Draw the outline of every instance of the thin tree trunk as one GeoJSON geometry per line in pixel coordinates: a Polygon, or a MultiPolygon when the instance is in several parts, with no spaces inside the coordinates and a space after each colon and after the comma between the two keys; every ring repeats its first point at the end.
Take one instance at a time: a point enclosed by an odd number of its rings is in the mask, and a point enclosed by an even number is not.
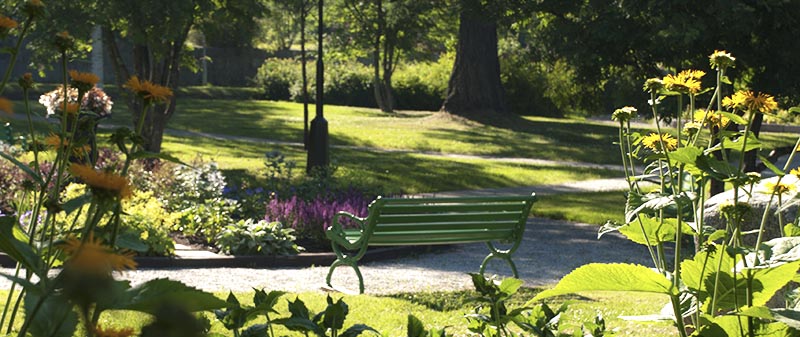
{"type": "MultiPolygon", "coordinates": [[[[392,112],[391,103],[388,101],[383,81],[381,79],[381,39],[385,32],[385,24],[383,14],[382,0],[376,0],[377,21],[378,25],[373,44],[373,67],[374,71],[373,82],[373,89],[377,105],[380,108],[382,112],[392,112]]],[[[386,52],[384,49],[384,56],[386,52]]]]}
{"type": "Polygon", "coordinates": [[[300,40],[301,51],[302,81],[302,97],[303,105],[304,127],[303,139],[304,149],[308,149],[309,118],[308,99],[308,92],[307,88],[308,84],[307,71],[307,64],[305,43],[306,43],[305,35],[306,17],[307,13],[306,6],[307,5],[305,0],[301,1],[300,16],[300,29],[301,33],[300,40]]]}
{"type": "Polygon", "coordinates": [[[497,48],[497,23],[485,16],[481,16],[480,13],[462,10],[460,14],[459,32],[455,64],[448,85],[447,95],[441,110],[461,115],[496,113],[509,113],[505,101],[505,96],[500,79],[500,69],[497,48]]]}

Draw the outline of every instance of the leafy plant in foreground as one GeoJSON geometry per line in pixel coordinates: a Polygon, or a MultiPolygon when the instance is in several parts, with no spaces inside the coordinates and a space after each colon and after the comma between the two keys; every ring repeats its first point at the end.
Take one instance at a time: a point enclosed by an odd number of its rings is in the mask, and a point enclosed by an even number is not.
{"type": "Polygon", "coordinates": [[[274,323],[283,325],[290,330],[301,332],[305,334],[312,333],[319,337],[357,337],[367,330],[379,335],[375,329],[363,324],[356,324],[349,327],[343,331],[345,319],[349,312],[349,306],[341,299],[334,302],[332,298],[328,295],[326,309],[312,316],[309,311],[304,302],[298,299],[289,302],[288,308],[291,313],[291,317],[275,320],[274,323]]]}
{"type": "Polygon", "coordinates": [[[263,220],[255,222],[250,219],[247,220],[241,220],[234,224],[225,227],[216,239],[216,245],[220,250],[226,254],[235,255],[291,255],[296,254],[303,250],[294,243],[295,238],[293,229],[289,228],[284,228],[280,222],[267,222],[263,220]]]}
{"type": "Polygon", "coordinates": [[[221,322],[225,328],[233,332],[233,337],[248,337],[267,336],[274,337],[275,335],[272,327],[273,321],[270,315],[279,313],[274,308],[279,298],[285,294],[283,291],[272,291],[268,293],[263,290],[255,290],[253,301],[255,306],[242,306],[234,294],[230,293],[226,301],[227,305],[225,310],[215,310],[216,319],[221,322]],[[265,323],[251,325],[242,331],[246,324],[260,316],[264,316],[265,323]]]}
{"type": "MultiPolygon", "coordinates": [[[[710,57],[710,64],[716,71],[716,87],[709,91],[702,88],[703,70],[688,70],[660,79],[648,79],[643,88],[650,94],[653,116],[658,119],[658,102],[672,96],[678,101],[677,129],[671,132],[659,128],[658,132],[644,135],[631,132],[630,121],[636,117],[637,109],[629,107],[619,109],[611,116],[620,123],[619,144],[629,188],[624,224],[607,223],[598,235],[617,230],[629,239],[646,247],[653,261],[653,268],[629,264],[590,264],[578,268],[563,278],[554,288],[539,294],[528,303],[563,294],[593,290],[647,292],[667,295],[671,299],[665,308],[671,315],[657,315],[660,319],[672,320],[680,336],[793,336],[800,334],[800,312],[795,307],[783,308],[766,307],[769,300],[782,288],[796,280],[800,262],[800,238],[793,236],[767,238],[765,225],[769,216],[776,216],[782,224],[781,211],[784,203],[798,203],[796,188],[800,172],[786,172],[800,145],[799,137],[783,169],[779,168],[762,157],[762,162],[777,176],[775,180],[759,185],[770,197],[757,229],[747,228],[745,219],[754,210],[748,201],[761,178],[759,174],[745,171],[745,159],[750,152],[761,149],[761,143],[752,130],[755,114],[769,114],[778,108],[773,96],[742,89],[727,97],[722,97],[722,85],[729,82],[724,71],[735,65],[735,58],[723,51],[716,51],[710,57]],[[731,185],[733,197],[730,202],[721,204],[718,209],[725,219],[724,228],[706,226],[704,215],[709,185],[714,181],[731,185]],[[684,256],[684,236],[692,236],[695,243],[692,256],[684,256]],[[657,190],[648,193],[641,185],[644,180],[653,178],[657,181],[657,190]],[[712,92],[705,109],[695,109],[702,94],[712,92]],[[637,159],[644,159],[647,166],[644,172],[637,172],[637,159]],[[670,262],[665,247],[674,244],[673,256],[670,262]],[[755,244],[746,244],[745,235],[755,235],[755,244]],[[773,214],[769,206],[777,200],[778,212],[773,214]],[[684,98],[688,98],[688,111],[685,111],[684,98]]],[[[795,224],[785,227],[784,235],[796,235],[795,224]]]]}

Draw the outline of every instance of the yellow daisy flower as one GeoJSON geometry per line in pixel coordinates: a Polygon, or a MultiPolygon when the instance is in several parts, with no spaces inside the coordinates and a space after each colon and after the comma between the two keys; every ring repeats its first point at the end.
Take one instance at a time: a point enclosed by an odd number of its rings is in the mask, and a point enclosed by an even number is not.
{"type": "Polygon", "coordinates": [[[8,99],[4,97],[0,97],[0,110],[9,114],[13,114],[13,103],[8,99]]]}
{"type": "Polygon", "coordinates": [[[75,177],[79,178],[97,194],[103,195],[108,194],[115,197],[119,197],[124,199],[130,197],[132,193],[129,182],[126,178],[110,172],[99,172],[90,166],[78,164],[71,164],[70,171],[75,177]]]}
{"type": "Polygon", "coordinates": [[[663,79],[663,83],[666,89],[685,94],[695,94],[702,90],[701,84],[699,80],[705,75],[705,72],[698,70],[685,70],[675,75],[669,74],[663,79]]]}
{"type": "Polygon", "coordinates": [[[140,81],[137,76],[133,76],[123,85],[128,89],[145,100],[148,101],[158,101],[163,102],[173,95],[172,90],[166,87],[154,84],[148,80],[140,81]]]}
{"type": "Polygon", "coordinates": [[[634,107],[628,106],[615,110],[612,114],[612,120],[624,122],[632,119],[637,117],[637,109],[634,107]]]}
{"type": "Polygon", "coordinates": [[[655,152],[662,152],[663,150],[670,151],[677,149],[677,139],[673,138],[670,134],[664,134],[660,135],[656,133],[652,133],[642,138],[642,144],[646,147],[655,152]]]}
{"type": "Polygon", "coordinates": [[[796,186],[792,184],[786,184],[782,182],[781,183],[769,182],[765,182],[764,186],[768,194],[777,194],[784,195],[796,190],[796,186]]]}
{"type": "Polygon", "coordinates": [[[24,73],[20,78],[18,82],[19,85],[24,89],[29,89],[33,88],[35,84],[32,78],[32,75],[29,71],[28,73],[24,73]]]}
{"type": "Polygon", "coordinates": [[[10,18],[0,14],[0,36],[7,34],[9,31],[17,27],[18,27],[18,22],[10,18]]]}
{"type": "Polygon", "coordinates": [[[664,88],[664,83],[662,79],[656,78],[651,78],[646,80],[643,86],[643,90],[647,92],[656,92],[656,93],[660,91],[664,88]]]}
{"type": "Polygon", "coordinates": [[[713,111],[707,111],[703,109],[699,109],[694,112],[693,119],[696,123],[701,123],[705,127],[712,126],[717,127],[721,129],[726,127],[730,123],[730,119],[722,115],[721,113],[713,111]]]}
{"type": "Polygon", "coordinates": [[[734,67],[736,58],[729,53],[725,51],[715,50],[709,57],[710,65],[714,68],[723,69],[731,67],[734,67]]]}
{"type": "Polygon", "coordinates": [[[75,41],[74,37],[70,35],[68,31],[63,31],[56,34],[55,39],[55,44],[58,49],[62,52],[72,49],[75,45],[75,41]]]}
{"type": "Polygon", "coordinates": [[[134,330],[131,328],[126,328],[118,329],[110,328],[102,329],[99,325],[94,328],[94,336],[99,337],[129,337],[134,334],[134,330]]]}
{"type": "Polygon", "coordinates": [[[97,82],[99,82],[99,77],[92,73],[88,73],[79,72],[75,70],[70,70],[69,75],[71,78],[71,85],[77,88],[82,92],[86,92],[96,85],[97,82]]]}
{"type": "MultiPolygon", "coordinates": [[[[65,139],[58,135],[52,133],[43,140],[44,144],[53,149],[57,151],[64,150],[68,148],[70,143],[68,139],[65,139]]],[[[80,147],[72,147],[73,156],[80,159],[84,158],[91,150],[91,145],[84,145],[80,147]]]]}
{"type": "Polygon", "coordinates": [[[790,174],[795,175],[799,180],[800,178],[800,168],[796,168],[792,170],[791,169],[790,174]]]}
{"type": "Polygon", "coordinates": [[[84,242],[74,237],[70,237],[63,243],[57,246],[68,255],[65,267],[74,269],[82,272],[94,274],[107,275],[114,271],[132,270],[136,268],[136,263],[133,259],[133,253],[128,253],[120,254],[113,251],[110,247],[103,245],[99,239],[95,239],[91,233],[89,238],[84,242]]]}
{"type": "Polygon", "coordinates": [[[758,111],[762,113],[768,113],[773,111],[777,109],[778,105],[773,96],[759,92],[758,94],[752,95],[752,92],[746,99],[745,103],[751,111],[758,111]]]}
{"type": "Polygon", "coordinates": [[[722,101],[723,106],[733,109],[737,109],[742,110],[746,108],[745,104],[748,95],[752,95],[752,91],[738,91],[731,96],[724,97],[722,101]]]}
{"type": "Polygon", "coordinates": [[[40,0],[29,0],[24,4],[23,10],[29,17],[35,18],[42,17],[45,13],[45,7],[44,3],[40,0]]]}

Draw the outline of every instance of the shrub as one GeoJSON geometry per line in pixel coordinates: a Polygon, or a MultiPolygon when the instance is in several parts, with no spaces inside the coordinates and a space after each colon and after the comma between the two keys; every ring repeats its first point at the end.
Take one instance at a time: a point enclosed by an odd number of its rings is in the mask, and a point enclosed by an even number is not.
{"type": "MultiPolygon", "coordinates": [[[[15,195],[21,189],[22,183],[25,179],[25,175],[24,172],[11,162],[7,160],[0,160],[0,191],[4,191],[0,195],[0,212],[7,213],[11,213],[13,208],[12,206],[15,195]]],[[[0,142],[0,151],[16,157],[21,151],[17,146],[13,146],[2,142],[0,142]]]]}
{"type": "Polygon", "coordinates": [[[368,212],[368,205],[374,198],[366,195],[360,191],[352,188],[345,190],[319,194],[309,200],[305,200],[297,195],[293,195],[285,199],[274,198],[268,203],[265,217],[265,221],[278,221],[295,230],[299,238],[305,238],[320,241],[324,241],[324,231],[332,224],[333,216],[340,211],[345,211],[364,218],[368,212]]]}
{"type": "Polygon", "coordinates": [[[167,212],[159,200],[153,196],[153,191],[137,191],[131,199],[124,204],[125,214],[122,218],[122,226],[119,234],[118,245],[137,251],[140,255],[151,256],[169,256],[174,254],[174,242],[169,236],[170,230],[176,220],[177,214],[167,212]]]}
{"type": "Polygon", "coordinates": [[[452,69],[455,55],[451,53],[443,55],[437,62],[427,62],[411,63],[400,68],[395,73],[393,77],[393,82],[394,96],[397,101],[397,107],[401,109],[416,110],[438,110],[441,106],[446,94],[449,79],[452,69]]]}
{"type": "Polygon", "coordinates": [[[289,228],[284,228],[280,222],[269,222],[262,220],[255,222],[250,219],[245,220],[241,220],[234,224],[226,226],[216,237],[216,247],[226,254],[233,255],[291,255],[296,254],[303,250],[294,243],[295,238],[293,229],[289,228]]]}
{"type": "Polygon", "coordinates": [[[271,58],[267,58],[257,72],[254,82],[258,86],[263,89],[264,98],[271,100],[290,100],[292,97],[290,90],[293,86],[301,81],[301,69],[300,62],[292,59],[271,58]]]}

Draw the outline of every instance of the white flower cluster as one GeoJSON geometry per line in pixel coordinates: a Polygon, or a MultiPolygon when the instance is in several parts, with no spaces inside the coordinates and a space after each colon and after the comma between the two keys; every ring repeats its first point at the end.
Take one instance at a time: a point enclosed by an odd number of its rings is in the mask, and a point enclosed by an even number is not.
{"type": "MultiPolygon", "coordinates": [[[[85,93],[81,102],[81,111],[92,112],[102,117],[109,116],[113,105],[111,98],[100,88],[94,87],[86,93],[85,93]]],[[[63,98],[64,91],[62,85],[54,90],[41,95],[38,102],[47,108],[47,115],[48,117],[61,111],[64,105],[63,98]]],[[[73,87],[68,87],[68,103],[76,104],[78,100],[78,90],[73,87]]]]}

